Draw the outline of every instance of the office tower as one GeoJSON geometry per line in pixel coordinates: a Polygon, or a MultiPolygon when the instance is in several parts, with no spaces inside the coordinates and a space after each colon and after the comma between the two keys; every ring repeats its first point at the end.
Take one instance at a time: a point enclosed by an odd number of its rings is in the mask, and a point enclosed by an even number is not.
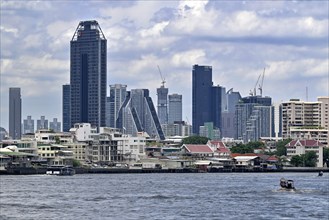
{"type": "Polygon", "coordinates": [[[21,108],[21,89],[19,88],[9,88],[9,136],[13,139],[20,139],[21,137],[21,108]]]}
{"type": "Polygon", "coordinates": [[[111,96],[107,97],[106,106],[106,126],[109,127],[116,128],[116,122],[120,108],[126,97],[126,93],[127,85],[117,84],[113,84],[115,85],[110,85],[110,95],[111,96]]]}
{"type": "Polygon", "coordinates": [[[53,118],[53,121],[51,122],[49,122],[49,129],[54,131],[55,132],[60,132],[61,130],[61,123],[60,121],[59,123],[57,118],[53,118]]]}
{"type": "Polygon", "coordinates": [[[290,138],[290,133],[292,128],[299,128],[306,127],[310,128],[311,127],[315,128],[317,127],[321,127],[321,102],[305,102],[298,99],[291,99],[290,101],[282,103],[282,138],[290,138]]]}
{"type": "Polygon", "coordinates": [[[235,137],[235,132],[234,121],[236,105],[239,101],[241,98],[241,96],[239,92],[237,92],[233,91],[233,88],[232,88],[226,92],[226,100],[227,102],[226,107],[222,112],[222,126],[221,132],[222,137],[233,138],[235,137]]]}
{"type": "Polygon", "coordinates": [[[220,130],[218,128],[214,128],[213,123],[214,122],[207,122],[202,126],[200,126],[199,135],[200,136],[206,137],[210,139],[211,140],[220,140],[221,134],[220,135],[220,130]]]}
{"type": "Polygon", "coordinates": [[[97,21],[81,21],[76,30],[70,43],[71,45],[70,49],[71,57],[70,74],[71,96],[71,128],[76,123],[89,123],[93,126],[100,127],[105,127],[106,95],[107,69],[107,42],[103,33],[97,21]]]}
{"type": "Polygon", "coordinates": [[[212,77],[212,66],[204,66],[194,65],[192,72],[192,128],[194,134],[199,134],[199,127],[204,125],[205,122],[213,122],[215,128],[221,129],[221,114],[222,110],[226,106],[222,106],[224,102],[223,98],[225,93],[225,88],[220,86],[213,86],[212,77]]]}
{"type": "Polygon", "coordinates": [[[175,122],[181,122],[182,120],[182,95],[176,94],[171,94],[170,96],[169,94],[169,99],[168,124],[172,124],[175,122]]]}
{"type": "Polygon", "coordinates": [[[168,124],[168,88],[165,88],[164,85],[164,81],[163,84],[160,88],[157,88],[158,103],[157,108],[158,117],[160,122],[160,124],[168,124]]]}
{"type": "Polygon", "coordinates": [[[24,119],[23,124],[23,134],[32,133],[34,133],[35,132],[34,127],[34,119],[33,121],[32,116],[27,116],[27,119],[24,119]]]}
{"type": "Polygon", "coordinates": [[[48,120],[44,117],[46,116],[41,116],[41,118],[37,120],[37,130],[44,129],[48,129],[48,120]]]}
{"type": "Polygon", "coordinates": [[[145,132],[152,138],[164,141],[165,137],[163,132],[152,100],[149,96],[149,90],[145,89],[133,89],[129,92],[127,92],[126,98],[119,111],[117,122],[117,128],[121,128],[123,131],[123,133],[130,134],[134,136],[141,132],[145,132]]]}
{"type": "Polygon", "coordinates": [[[71,88],[69,84],[65,84],[67,85],[63,85],[62,90],[62,112],[63,130],[65,132],[69,132],[69,131],[71,127],[70,112],[71,92],[71,88]]]}
{"type": "Polygon", "coordinates": [[[242,140],[245,142],[254,141],[258,141],[260,137],[275,137],[274,128],[274,109],[271,103],[271,97],[251,96],[247,96],[249,97],[242,98],[236,106],[235,117],[235,123],[236,133],[235,139],[242,140]]]}

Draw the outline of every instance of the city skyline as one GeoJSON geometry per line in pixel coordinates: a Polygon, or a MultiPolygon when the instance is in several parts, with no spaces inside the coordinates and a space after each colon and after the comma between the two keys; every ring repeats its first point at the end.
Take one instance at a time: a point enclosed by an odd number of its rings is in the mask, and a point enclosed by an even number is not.
{"type": "Polygon", "coordinates": [[[271,96],[274,102],[287,101],[292,97],[307,101],[316,101],[318,96],[328,96],[328,1],[307,2],[289,1],[226,2],[206,1],[123,1],[96,1],[53,2],[49,1],[1,1],[1,78],[0,82],[1,100],[1,109],[0,126],[8,130],[9,118],[9,87],[21,87],[22,109],[22,119],[31,114],[33,119],[44,115],[48,118],[59,118],[62,122],[62,85],[69,83],[70,73],[69,44],[77,24],[83,20],[97,20],[108,40],[107,71],[107,96],[109,96],[109,85],[118,83],[127,85],[127,89],[148,89],[153,100],[157,100],[156,89],[162,84],[157,65],[160,66],[169,94],[176,93],[183,95],[183,118],[192,121],[192,82],[191,69],[194,64],[213,66],[213,81],[228,89],[233,88],[245,97],[254,86],[264,67],[266,68],[263,95],[271,96]]]}

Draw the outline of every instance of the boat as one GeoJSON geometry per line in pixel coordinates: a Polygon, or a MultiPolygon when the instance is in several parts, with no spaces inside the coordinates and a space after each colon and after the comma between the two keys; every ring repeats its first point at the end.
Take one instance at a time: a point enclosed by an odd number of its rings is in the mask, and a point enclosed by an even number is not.
{"type": "Polygon", "coordinates": [[[47,168],[46,174],[49,175],[68,176],[71,176],[75,174],[75,169],[73,167],[67,166],[51,166],[47,168]]]}
{"type": "Polygon", "coordinates": [[[323,171],[320,171],[318,174],[318,176],[323,176],[323,171]]]}
{"type": "Polygon", "coordinates": [[[294,183],[294,181],[292,180],[286,180],[285,178],[281,178],[280,181],[280,185],[282,189],[287,190],[295,190],[294,183]]]}

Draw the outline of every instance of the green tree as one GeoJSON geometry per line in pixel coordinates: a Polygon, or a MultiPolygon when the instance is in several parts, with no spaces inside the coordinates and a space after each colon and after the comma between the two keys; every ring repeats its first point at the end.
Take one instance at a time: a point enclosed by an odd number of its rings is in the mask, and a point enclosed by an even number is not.
{"type": "Polygon", "coordinates": [[[292,140],[290,139],[286,139],[284,140],[278,141],[276,145],[276,155],[279,156],[284,156],[282,155],[286,156],[287,154],[287,150],[285,146],[287,144],[292,140]]]}
{"type": "Polygon", "coordinates": [[[290,164],[296,167],[303,166],[303,160],[301,156],[299,155],[296,155],[292,156],[292,157],[290,161],[290,164]]]}
{"type": "Polygon", "coordinates": [[[191,136],[187,137],[182,140],[182,144],[206,144],[208,142],[209,138],[201,136],[191,136]]]}
{"type": "Polygon", "coordinates": [[[305,162],[304,165],[306,167],[315,167],[317,162],[317,157],[316,152],[312,151],[307,152],[304,156],[303,154],[304,158],[303,158],[305,162]]]}
{"type": "Polygon", "coordinates": [[[81,165],[80,161],[75,159],[73,159],[72,164],[73,162],[73,167],[80,167],[81,165]]]}
{"type": "Polygon", "coordinates": [[[230,149],[232,153],[239,153],[243,154],[248,153],[252,153],[254,152],[254,148],[253,147],[242,144],[236,144],[238,145],[234,146],[230,149]]]}

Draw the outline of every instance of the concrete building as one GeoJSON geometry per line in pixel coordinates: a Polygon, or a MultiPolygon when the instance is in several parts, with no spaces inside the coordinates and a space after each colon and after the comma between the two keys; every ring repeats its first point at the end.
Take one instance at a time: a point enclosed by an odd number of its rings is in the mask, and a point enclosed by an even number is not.
{"type": "Polygon", "coordinates": [[[168,119],[168,124],[175,124],[173,123],[178,122],[182,121],[182,95],[176,94],[172,94],[167,98],[169,98],[169,102],[168,119]]]}
{"type": "Polygon", "coordinates": [[[220,130],[219,129],[214,127],[212,122],[207,122],[203,124],[205,125],[204,126],[200,126],[199,135],[200,136],[206,137],[210,139],[211,140],[220,140],[221,138],[220,130]]]}
{"type": "MultiPolygon", "coordinates": [[[[308,102],[302,101],[298,99],[291,99],[290,101],[282,103],[282,134],[283,138],[290,138],[290,132],[291,128],[297,127],[302,128],[300,127],[309,128],[317,128],[321,127],[322,119],[321,121],[321,116],[322,102],[308,102]]],[[[325,121],[322,122],[325,123],[325,121]]]]}
{"type": "Polygon", "coordinates": [[[157,88],[157,98],[158,96],[157,105],[157,112],[160,124],[168,124],[168,88],[165,88],[164,85],[164,81],[163,84],[160,88],[157,88]]]}
{"type": "Polygon", "coordinates": [[[324,146],[328,146],[328,129],[322,128],[310,128],[296,127],[292,127],[291,126],[289,135],[291,139],[296,140],[296,139],[303,140],[314,140],[318,141],[324,145],[324,146]]]}
{"type": "Polygon", "coordinates": [[[59,122],[57,118],[54,118],[52,122],[49,122],[49,129],[53,130],[55,132],[61,132],[61,122],[59,122]]]}
{"type": "Polygon", "coordinates": [[[325,146],[318,141],[314,140],[294,140],[292,141],[286,145],[287,151],[287,156],[290,157],[294,156],[295,155],[301,155],[306,153],[310,151],[312,151],[316,152],[317,158],[318,156],[317,163],[317,167],[323,167],[323,147],[325,146]]]}
{"type": "Polygon", "coordinates": [[[236,136],[236,132],[234,124],[235,112],[236,108],[236,104],[238,104],[239,100],[242,98],[239,92],[233,91],[233,88],[226,92],[226,97],[227,105],[226,103],[227,108],[223,108],[222,111],[222,119],[221,134],[223,138],[233,138],[236,136]]]}
{"type": "Polygon", "coordinates": [[[22,102],[21,97],[21,89],[19,88],[9,88],[9,136],[13,139],[20,139],[21,137],[21,129],[22,127],[21,122],[22,124],[21,117],[22,108],[21,105],[22,102]]]}
{"type": "Polygon", "coordinates": [[[97,21],[92,20],[90,21],[81,21],[78,26],[70,43],[70,52],[71,56],[70,61],[70,72],[71,100],[70,111],[71,127],[73,127],[75,123],[90,123],[91,125],[99,128],[105,126],[106,98],[107,92],[106,88],[107,78],[107,41],[97,21]]]}
{"type": "Polygon", "coordinates": [[[119,111],[126,97],[127,90],[127,85],[117,84],[116,84],[108,86],[110,87],[110,95],[107,99],[106,104],[106,127],[109,127],[116,128],[116,119],[117,121],[119,111]]]}
{"type": "Polygon", "coordinates": [[[236,133],[235,140],[243,140],[245,143],[251,141],[258,141],[262,137],[275,137],[274,128],[274,110],[271,104],[271,97],[251,96],[247,96],[249,97],[242,98],[240,102],[236,106],[235,119],[236,133]]]}
{"type": "Polygon", "coordinates": [[[27,119],[24,119],[23,122],[23,134],[32,133],[36,132],[35,131],[34,126],[34,119],[33,121],[32,116],[27,116],[27,119]]]}
{"type": "Polygon", "coordinates": [[[46,116],[41,116],[40,119],[37,120],[37,130],[46,129],[48,129],[48,120],[44,117],[46,116]]]}
{"type": "Polygon", "coordinates": [[[157,115],[151,98],[147,89],[134,89],[127,93],[127,96],[119,112],[119,116],[117,122],[117,128],[121,128],[124,134],[130,134],[135,137],[136,137],[139,132],[145,132],[153,139],[164,140],[165,138],[157,115]]]}
{"type": "Polygon", "coordinates": [[[62,112],[63,130],[64,132],[68,132],[70,130],[71,126],[71,121],[70,116],[71,118],[71,103],[71,88],[69,84],[65,84],[67,85],[63,85],[62,90],[62,112]]]}

